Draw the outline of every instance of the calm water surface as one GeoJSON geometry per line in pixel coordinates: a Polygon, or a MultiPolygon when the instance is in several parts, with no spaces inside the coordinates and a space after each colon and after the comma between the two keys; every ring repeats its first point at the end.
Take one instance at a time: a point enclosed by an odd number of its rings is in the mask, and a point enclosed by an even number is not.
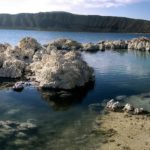
{"type": "Polygon", "coordinates": [[[84,42],[82,43],[89,42],[97,42],[101,40],[114,40],[125,39],[125,40],[143,36],[150,37],[150,34],[129,34],[111,33],[97,33],[79,32],[59,32],[45,31],[41,31],[17,30],[6,30],[0,29],[0,42],[7,42],[14,45],[18,43],[23,37],[29,36],[35,38],[40,42],[42,43],[46,43],[52,40],[58,39],[61,38],[68,38],[79,41],[80,42],[84,42]]]}
{"type": "MultiPolygon", "coordinates": [[[[12,120],[25,121],[28,119],[35,119],[38,126],[38,133],[32,138],[36,138],[36,142],[23,146],[27,149],[33,149],[58,150],[92,150],[97,149],[100,137],[91,135],[91,131],[93,127],[93,122],[98,113],[89,110],[89,105],[95,103],[102,103],[106,99],[114,98],[117,96],[124,95],[129,96],[149,92],[150,88],[150,54],[146,53],[131,51],[107,51],[105,52],[99,52],[91,54],[89,53],[82,53],[83,58],[87,61],[89,65],[93,67],[95,71],[95,84],[86,91],[77,91],[73,97],[69,99],[60,99],[54,96],[52,92],[44,92],[31,87],[27,88],[21,93],[14,92],[9,88],[1,88],[0,93],[0,120],[5,120],[9,119],[12,120]]],[[[51,32],[47,32],[15,30],[0,30],[0,42],[8,41],[12,44],[16,44],[23,36],[33,36],[43,43],[56,38],[64,37],[71,38],[83,42],[87,42],[89,41],[96,42],[103,39],[128,39],[139,36],[138,34],[112,34],[90,33],[51,32]]],[[[144,108],[150,109],[150,99],[144,108]]],[[[7,142],[6,149],[11,149],[11,145],[7,142]]]]}

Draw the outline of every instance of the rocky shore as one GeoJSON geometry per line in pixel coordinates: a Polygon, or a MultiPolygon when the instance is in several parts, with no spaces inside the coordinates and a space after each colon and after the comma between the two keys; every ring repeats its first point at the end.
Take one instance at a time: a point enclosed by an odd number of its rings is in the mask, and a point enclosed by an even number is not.
{"type": "Polygon", "coordinates": [[[96,132],[101,132],[99,133],[103,136],[103,140],[101,142],[101,146],[96,150],[109,150],[107,149],[116,150],[141,150],[141,149],[145,150],[149,150],[150,146],[150,140],[149,142],[150,134],[150,112],[146,111],[142,108],[137,108],[130,104],[121,105],[120,102],[116,101],[112,100],[108,101],[103,115],[98,116],[95,123],[96,123],[96,132]]]}
{"type": "Polygon", "coordinates": [[[145,115],[131,115],[118,112],[109,112],[109,113],[104,115],[104,116],[97,118],[97,123],[101,124],[99,126],[99,127],[104,137],[104,139],[99,149],[96,150],[140,150],[142,149],[145,150],[149,150],[150,146],[150,140],[149,142],[150,136],[150,117],[149,117],[145,115]]]}
{"type": "MultiPolygon", "coordinates": [[[[43,45],[41,44],[35,39],[27,37],[21,40],[17,46],[12,46],[9,44],[0,44],[0,78],[23,79],[26,81],[33,82],[39,87],[51,89],[63,89],[68,90],[73,89],[77,87],[82,87],[89,82],[94,80],[94,71],[83,59],[80,51],[91,52],[102,51],[112,49],[110,50],[119,49],[123,49],[128,50],[126,49],[149,51],[150,49],[150,39],[143,37],[137,39],[133,39],[128,41],[118,40],[120,41],[101,41],[97,43],[85,43],[83,44],[79,42],[73,40],[67,39],[61,39],[53,41],[43,45]]],[[[25,85],[20,82],[16,84],[13,87],[16,91],[17,89],[22,90],[25,85]]]]}

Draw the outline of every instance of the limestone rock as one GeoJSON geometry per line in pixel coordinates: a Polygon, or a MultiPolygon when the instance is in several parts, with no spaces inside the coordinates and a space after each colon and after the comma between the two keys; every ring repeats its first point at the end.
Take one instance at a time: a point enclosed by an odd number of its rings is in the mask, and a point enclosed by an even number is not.
{"type": "Polygon", "coordinates": [[[144,109],[142,108],[135,108],[134,110],[134,114],[138,115],[142,113],[143,113],[144,109]]]}
{"type": "Polygon", "coordinates": [[[36,81],[38,81],[40,86],[40,87],[49,88],[69,89],[72,89],[80,86],[84,86],[84,84],[88,82],[92,79],[93,79],[93,69],[87,65],[87,63],[83,61],[81,56],[80,53],[73,51],[66,52],[58,51],[51,51],[51,53],[50,55],[46,54],[42,56],[42,60],[40,61],[35,62],[30,65],[31,71],[32,69],[33,74],[35,74],[36,81]]]}
{"type": "Polygon", "coordinates": [[[94,52],[99,50],[99,45],[91,43],[87,43],[82,45],[83,48],[82,49],[83,51],[94,52]]]}
{"type": "Polygon", "coordinates": [[[128,45],[126,41],[120,40],[116,40],[118,41],[113,41],[114,49],[127,49],[128,45]]]}
{"type": "Polygon", "coordinates": [[[24,50],[29,49],[34,49],[32,50],[36,51],[41,48],[41,46],[37,41],[36,39],[30,37],[26,37],[24,38],[20,41],[18,46],[20,46],[18,47],[24,50]]]}
{"type": "Polygon", "coordinates": [[[115,103],[114,99],[111,99],[111,100],[107,102],[106,107],[107,108],[112,111],[115,111],[119,109],[120,108],[120,104],[117,100],[115,103]]]}
{"type": "Polygon", "coordinates": [[[11,46],[11,45],[7,43],[3,44],[0,44],[0,53],[3,52],[5,52],[9,46],[10,48],[11,46]]]}
{"type": "Polygon", "coordinates": [[[128,103],[124,106],[123,111],[128,112],[134,111],[134,107],[130,104],[129,105],[128,103]]]}
{"type": "Polygon", "coordinates": [[[22,83],[20,82],[19,82],[15,83],[15,85],[13,86],[13,90],[18,91],[22,91],[24,87],[22,83]]]}
{"type": "Polygon", "coordinates": [[[13,58],[12,57],[19,60],[23,61],[27,63],[32,62],[33,57],[34,53],[35,50],[33,49],[22,49],[17,46],[13,47],[15,48],[8,48],[5,53],[7,57],[13,58]]]}
{"type": "Polygon", "coordinates": [[[109,51],[109,49],[113,50],[120,49],[127,49],[128,45],[127,41],[119,40],[115,40],[117,41],[103,41],[98,44],[100,44],[100,48],[103,49],[108,49],[109,51]]]}
{"type": "Polygon", "coordinates": [[[149,51],[150,49],[150,39],[145,37],[140,37],[142,38],[138,38],[130,40],[128,44],[128,49],[137,50],[145,51],[149,51]]]}
{"type": "Polygon", "coordinates": [[[48,51],[53,50],[77,50],[81,48],[81,43],[78,42],[70,39],[59,39],[57,40],[56,40],[52,42],[49,43],[47,47],[47,49],[48,51]]]}
{"type": "Polygon", "coordinates": [[[0,72],[0,77],[11,78],[18,78],[22,76],[23,75],[23,71],[25,67],[25,63],[22,61],[15,59],[11,58],[13,59],[7,59],[2,61],[1,59],[0,65],[1,63],[0,72]]]}

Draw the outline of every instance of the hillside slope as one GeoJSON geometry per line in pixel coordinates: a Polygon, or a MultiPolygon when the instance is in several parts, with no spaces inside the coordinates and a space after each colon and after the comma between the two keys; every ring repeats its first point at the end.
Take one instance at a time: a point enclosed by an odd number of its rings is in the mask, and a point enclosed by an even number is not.
{"type": "Polygon", "coordinates": [[[24,29],[47,30],[70,31],[101,32],[118,32],[139,33],[150,33],[150,21],[143,20],[139,20],[121,17],[102,16],[90,15],[77,15],[69,13],[63,12],[46,12],[44,13],[40,13],[32,14],[26,13],[13,15],[7,14],[0,14],[0,28],[11,28],[24,29]]]}

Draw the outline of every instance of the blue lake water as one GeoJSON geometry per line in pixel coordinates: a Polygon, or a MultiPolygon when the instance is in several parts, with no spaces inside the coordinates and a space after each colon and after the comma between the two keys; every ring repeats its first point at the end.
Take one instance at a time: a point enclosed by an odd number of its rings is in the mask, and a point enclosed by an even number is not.
{"type": "MultiPolygon", "coordinates": [[[[95,83],[90,86],[90,88],[85,91],[80,90],[74,93],[73,97],[66,99],[65,98],[61,99],[53,92],[41,91],[31,87],[27,88],[21,93],[14,92],[11,88],[1,88],[0,93],[0,120],[13,120],[24,121],[28,119],[35,119],[39,128],[37,133],[34,138],[36,138],[36,144],[32,143],[27,145],[23,145],[24,149],[31,149],[60,150],[93,150],[96,148],[99,138],[94,136],[90,135],[92,128],[93,122],[98,113],[89,110],[89,105],[95,103],[102,103],[106,99],[110,99],[122,95],[130,96],[149,92],[150,88],[150,53],[131,51],[113,51],[109,50],[109,51],[93,53],[82,53],[83,58],[87,61],[89,65],[93,67],[95,71],[95,83]]],[[[139,34],[127,34],[85,33],[63,32],[34,31],[19,30],[0,30],[0,42],[8,42],[11,44],[17,44],[20,39],[26,36],[30,36],[36,38],[39,42],[44,43],[54,39],[63,38],[69,38],[83,42],[96,42],[100,40],[129,39],[144,35],[139,34]]],[[[7,149],[11,149],[11,145],[8,141],[4,147],[7,149]]],[[[146,104],[146,108],[150,109],[150,99],[146,104]]],[[[145,36],[150,37],[147,33],[145,36]]]]}
{"type": "Polygon", "coordinates": [[[52,40],[58,39],[61,38],[68,38],[79,41],[80,42],[84,42],[82,43],[89,42],[97,42],[101,40],[114,40],[125,39],[125,40],[137,37],[146,36],[146,37],[150,37],[150,34],[134,34],[110,33],[97,33],[79,32],[59,32],[45,31],[41,31],[23,30],[6,30],[0,29],[0,43],[7,42],[14,45],[18,43],[23,37],[29,36],[35,38],[40,42],[42,43],[46,43],[52,40]]]}

